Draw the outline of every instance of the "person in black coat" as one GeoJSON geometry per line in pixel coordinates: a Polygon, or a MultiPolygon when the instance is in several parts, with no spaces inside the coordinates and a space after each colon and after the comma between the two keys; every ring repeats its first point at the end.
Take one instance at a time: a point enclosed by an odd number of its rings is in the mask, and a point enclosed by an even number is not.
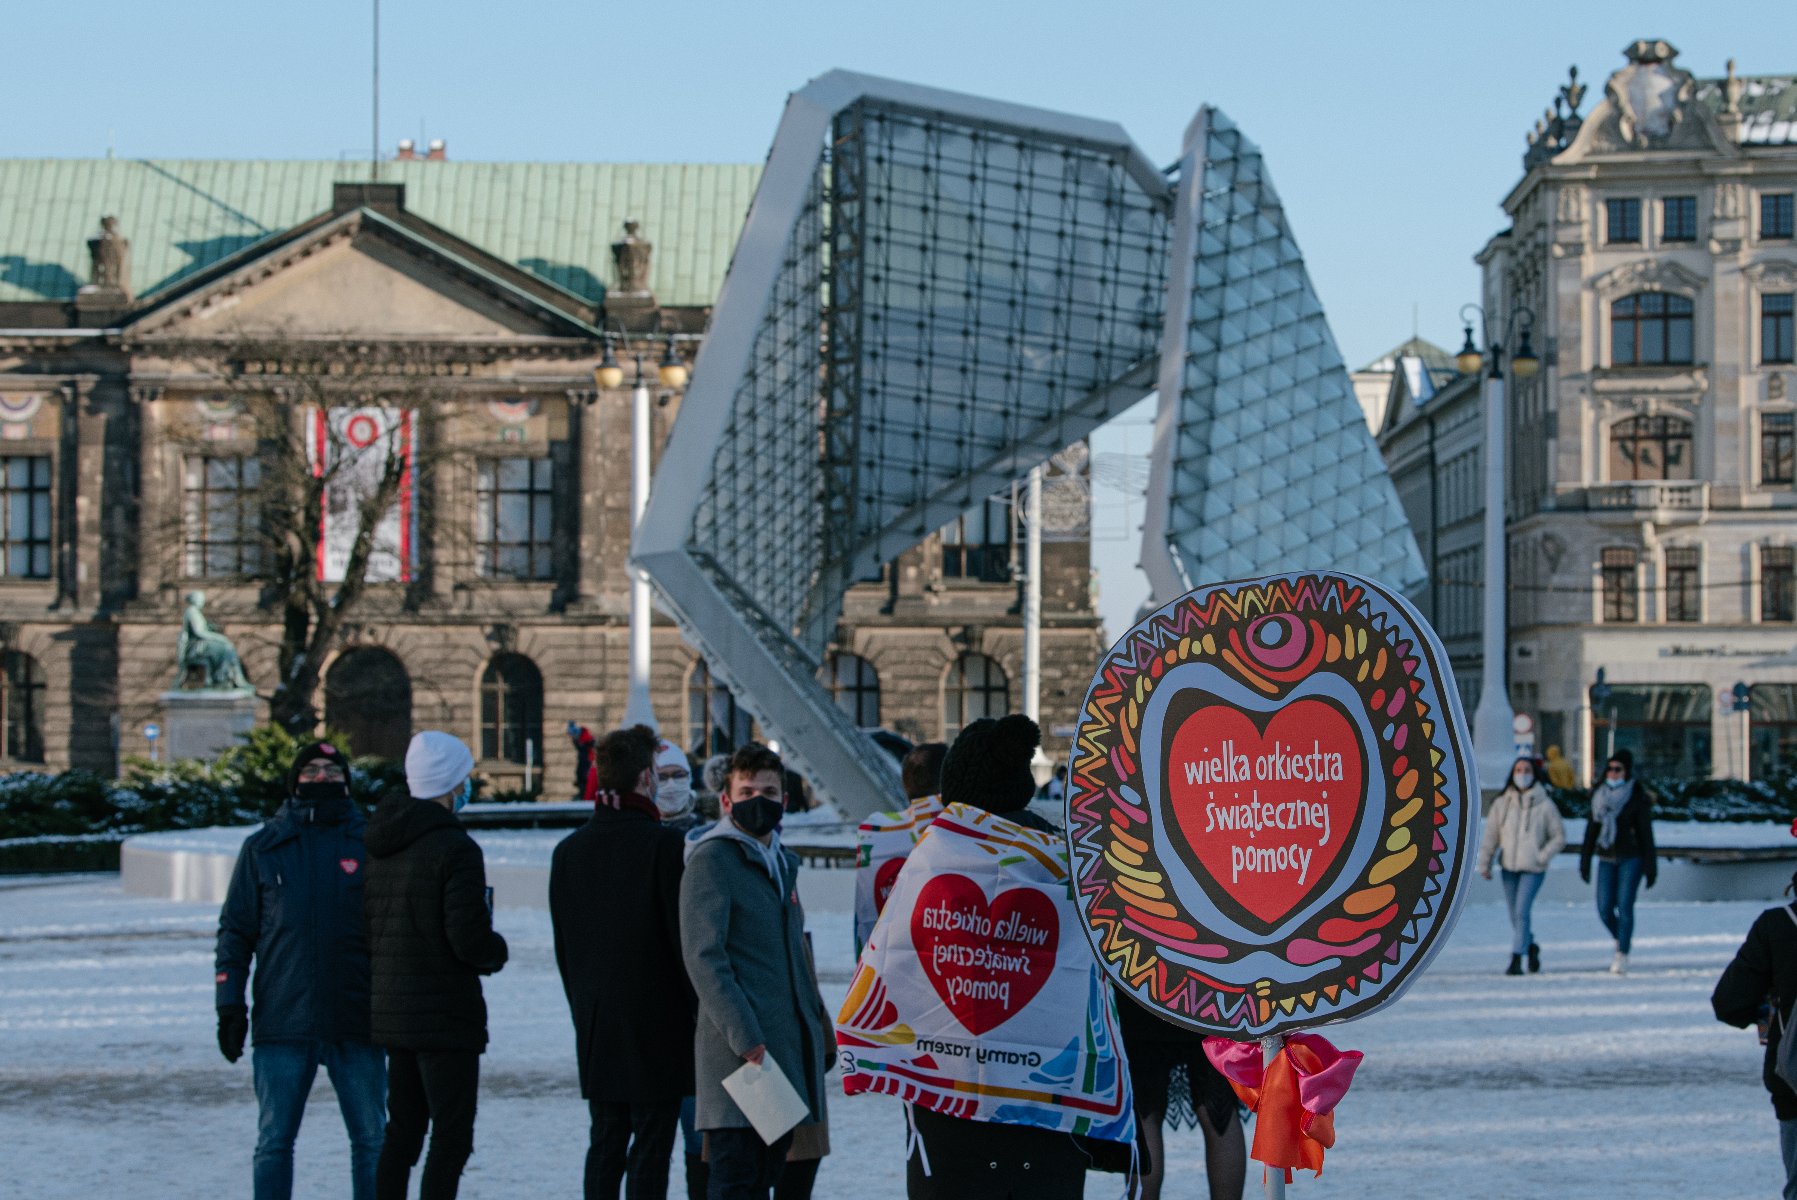
{"type": "Polygon", "coordinates": [[[1227,1081],[1207,1059],[1202,1047],[1204,1035],[1165,1021],[1121,991],[1113,990],[1129,1070],[1142,1153],[1139,1200],[1160,1200],[1166,1179],[1165,1130],[1196,1125],[1205,1141],[1207,1193],[1215,1200],[1240,1200],[1244,1192],[1247,1158],[1245,1138],[1236,1096],[1227,1081]]]}
{"type": "Polygon", "coordinates": [[[464,1164],[472,1151],[480,1055],[487,1045],[486,1010],[478,977],[498,971],[507,960],[508,946],[493,928],[481,850],[454,815],[471,795],[472,754],[458,739],[434,730],[413,737],[405,761],[407,792],[384,796],[369,823],[366,838],[370,858],[365,903],[372,963],[371,1025],[374,1041],[388,1050],[389,1119],[376,1178],[376,1200],[405,1200],[411,1169],[420,1155],[428,1127],[431,1143],[420,1186],[420,1200],[453,1200],[464,1164]]]}
{"type": "Polygon", "coordinates": [[[629,1200],[664,1200],[681,1101],[692,1093],[696,1001],[683,964],[679,925],[679,888],[684,866],[684,837],[662,823],[655,800],[657,735],[645,725],[608,733],[593,749],[599,789],[593,818],[555,847],[548,891],[556,958],[573,1017],[582,1096],[590,1103],[591,1129],[584,1181],[586,1200],[616,1200],[623,1180],[629,1200]]]}
{"type": "Polygon", "coordinates": [[[1596,901],[1600,919],[1616,941],[1616,952],[1609,970],[1614,974],[1626,974],[1633,932],[1636,895],[1642,882],[1652,889],[1657,879],[1657,860],[1652,827],[1653,794],[1634,776],[1632,755],[1624,748],[1608,758],[1604,780],[1591,790],[1590,810],[1580,855],[1580,879],[1590,883],[1592,858],[1598,858],[1596,901]]]}
{"type": "Polygon", "coordinates": [[[253,1076],[259,1111],[258,1138],[253,1161],[253,1193],[257,1200],[286,1200],[292,1190],[294,1143],[318,1067],[327,1069],[348,1131],[351,1147],[352,1193],[356,1200],[370,1200],[383,1137],[385,1094],[385,1059],[370,1038],[370,962],[363,926],[364,819],[349,796],[349,761],[329,742],[308,742],[300,748],[287,774],[287,799],[273,818],[248,838],[239,853],[219,922],[215,971],[219,1050],[230,1063],[239,1061],[251,1024],[244,993],[248,982],[254,998],[253,1076]]]}
{"type": "MultiPolygon", "coordinates": [[[[1065,1133],[1026,1126],[957,1118],[912,1105],[911,1117],[922,1151],[910,1155],[907,1165],[907,1197],[911,1200],[1074,1200],[1083,1196],[1086,1172],[1093,1164],[1092,1145],[1065,1133]]],[[[1040,738],[1038,726],[1026,716],[1011,714],[1000,719],[982,718],[964,727],[948,751],[941,768],[941,795],[945,804],[963,803],[992,812],[1040,833],[1058,834],[1053,824],[1027,809],[1036,789],[1029,765],[1040,738]]]]}
{"type": "MultiPolygon", "coordinates": [[[[1712,995],[1712,1007],[1719,1021],[1741,1028],[1759,1021],[1767,1025],[1767,1044],[1761,1073],[1779,1124],[1781,1148],[1786,1177],[1783,1193],[1785,1200],[1797,1200],[1797,1093],[1774,1071],[1780,1044],[1791,1019],[1797,996],[1797,906],[1787,905],[1767,910],[1758,917],[1732,962],[1725,970],[1712,995]]],[[[1788,891],[1797,889],[1797,874],[1788,891]]]]}

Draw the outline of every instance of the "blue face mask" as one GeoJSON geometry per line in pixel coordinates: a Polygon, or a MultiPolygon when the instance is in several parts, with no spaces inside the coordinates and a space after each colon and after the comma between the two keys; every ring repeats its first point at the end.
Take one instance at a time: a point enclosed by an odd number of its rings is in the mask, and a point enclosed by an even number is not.
{"type": "Polygon", "coordinates": [[[472,777],[465,779],[453,802],[453,811],[460,812],[469,802],[473,792],[472,777]]]}

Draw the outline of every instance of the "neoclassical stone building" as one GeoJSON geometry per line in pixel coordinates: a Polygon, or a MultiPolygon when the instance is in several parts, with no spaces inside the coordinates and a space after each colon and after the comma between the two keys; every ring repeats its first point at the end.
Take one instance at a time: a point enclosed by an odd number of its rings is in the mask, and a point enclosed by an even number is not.
{"type": "MultiPolygon", "coordinates": [[[[1530,136],[1522,177],[1502,202],[1512,224],[1482,249],[1483,305],[1495,337],[1529,323],[1542,368],[1533,378],[1508,378],[1508,678],[1513,707],[1537,718],[1541,744],[1560,743],[1587,773],[1611,743],[1632,749],[1650,774],[1681,778],[1756,774],[1797,761],[1797,401],[1792,329],[1797,260],[1792,213],[1797,187],[1797,78],[1782,76],[1695,78],[1665,41],[1636,41],[1585,117],[1576,115],[1585,91],[1574,79],[1530,136]],[[1730,709],[1735,684],[1752,689],[1751,725],[1730,709]],[[1589,694],[1600,667],[1612,693],[1595,712],[1589,694]]],[[[1429,378],[1415,362],[1395,375],[1381,441],[1420,540],[1435,544],[1433,602],[1451,644],[1477,658],[1483,466],[1477,380],[1429,378]]]]}
{"type": "MultiPolygon", "coordinates": [[[[332,455],[385,429],[409,457],[362,588],[329,646],[317,702],[362,752],[395,753],[415,728],[442,727],[468,739],[495,785],[518,787],[528,758],[550,797],[565,794],[574,763],[565,723],[607,728],[621,717],[626,693],[631,365],[639,354],[656,396],[651,441],[660,448],[681,401],[654,376],[669,347],[691,364],[759,172],[754,166],[390,162],[374,184],[327,162],[0,161],[0,189],[12,214],[0,239],[0,700],[1,768],[82,766],[110,773],[124,756],[144,754],[172,678],[183,597],[204,590],[208,618],[236,641],[265,711],[277,668],[282,608],[267,579],[268,529],[294,516],[268,510],[280,455],[332,455]],[[609,332],[628,373],[623,389],[597,389],[593,374],[609,332]],[[291,418],[291,445],[255,414],[273,404],[291,418]]],[[[918,739],[944,737],[972,717],[1021,705],[1018,552],[1008,497],[998,497],[852,588],[825,673],[857,721],[918,739]]],[[[1083,532],[1045,546],[1044,725],[1070,722],[1100,647],[1083,532]]],[[[653,693],[662,728],[692,747],[748,737],[749,719],[663,618],[655,627],[653,693]]],[[[329,592],[349,550],[333,524],[356,506],[327,489],[318,573],[329,592]]]]}

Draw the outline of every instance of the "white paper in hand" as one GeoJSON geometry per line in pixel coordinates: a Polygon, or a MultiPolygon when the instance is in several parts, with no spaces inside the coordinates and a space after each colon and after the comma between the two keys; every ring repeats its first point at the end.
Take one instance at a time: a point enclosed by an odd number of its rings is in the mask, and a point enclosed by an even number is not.
{"type": "Polygon", "coordinates": [[[809,1114],[808,1106],[770,1054],[764,1054],[762,1064],[748,1063],[722,1081],[723,1088],[742,1111],[763,1141],[770,1145],[805,1120],[809,1114]]]}

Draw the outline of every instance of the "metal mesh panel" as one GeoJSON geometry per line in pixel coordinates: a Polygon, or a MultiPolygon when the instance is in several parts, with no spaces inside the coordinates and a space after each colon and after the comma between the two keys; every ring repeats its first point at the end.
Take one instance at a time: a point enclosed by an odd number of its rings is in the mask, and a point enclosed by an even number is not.
{"type": "Polygon", "coordinates": [[[1198,178],[1186,184],[1201,187],[1178,396],[1161,400],[1177,404],[1166,535],[1187,584],[1325,567],[1365,574],[1406,591],[1423,581],[1421,558],[1360,407],[1259,150],[1220,112],[1208,108],[1198,178]]]}

